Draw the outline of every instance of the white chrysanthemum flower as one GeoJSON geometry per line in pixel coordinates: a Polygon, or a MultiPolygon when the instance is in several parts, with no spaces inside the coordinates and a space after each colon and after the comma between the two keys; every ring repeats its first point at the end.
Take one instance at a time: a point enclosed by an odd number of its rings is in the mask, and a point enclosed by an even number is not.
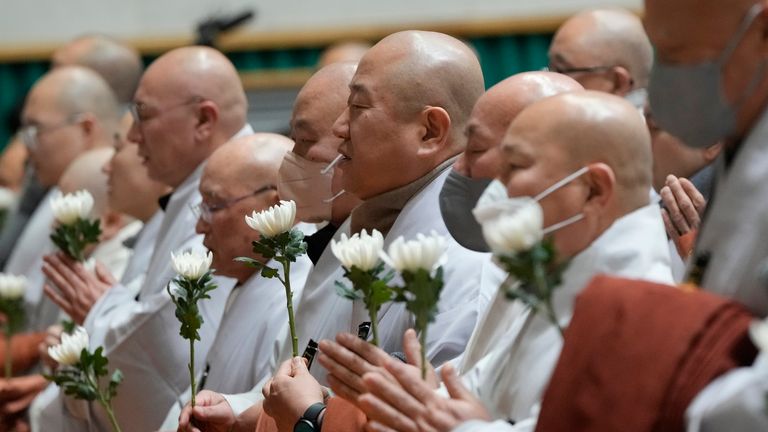
{"type": "Polygon", "coordinates": [[[79,219],[85,219],[89,217],[94,204],[93,196],[86,190],[81,190],[71,194],[62,195],[59,191],[53,196],[50,203],[55,219],[61,224],[66,225],[70,225],[74,223],[79,219]]]}
{"type": "Polygon", "coordinates": [[[11,190],[4,187],[0,187],[0,211],[7,210],[11,208],[15,203],[17,199],[17,194],[11,190]]]}
{"type": "Polygon", "coordinates": [[[27,289],[28,281],[25,276],[17,276],[8,274],[0,273],[0,299],[9,300],[15,300],[23,297],[27,289]]]}
{"type": "Polygon", "coordinates": [[[389,248],[387,253],[381,252],[380,258],[391,267],[399,272],[407,271],[414,272],[423,269],[431,272],[444,263],[447,244],[447,239],[437,234],[433,231],[428,237],[420,233],[414,240],[405,241],[402,236],[393,241],[389,248]]]}
{"type": "Polygon", "coordinates": [[[212,263],[212,251],[205,254],[188,250],[175,254],[171,252],[172,267],[179,275],[189,280],[198,280],[209,271],[212,263]]]}
{"type": "Polygon", "coordinates": [[[366,230],[348,237],[343,233],[339,241],[332,240],[331,245],[331,250],[344,267],[350,270],[353,266],[363,271],[367,271],[371,270],[378,264],[380,255],[383,250],[384,239],[382,233],[375,229],[369,235],[366,230]]]}
{"type": "Polygon", "coordinates": [[[529,250],[543,238],[543,212],[538,202],[531,198],[513,198],[494,203],[476,207],[473,212],[477,220],[482,226],[483,236],[494,254],[514,254],[529,250]]]}
{"type": "Polygon", "coordinates": [[[749,331],[750,337],[755,345],[757,347],[763,352],[768,353],[768,319],[764,320],[752,322],[750,326],[749,331]]]}
{"type": "Polygon", "coordinates": [[[260,212],[254,211],[251,216],[245,215],[245,221],[249,227],[258,232],[265,237],[270,238],[277,236],[288,231],[293,227],[296,214],[296,203],[293,201],[286,201],[282,200],[280,203],[260,212]]]}
{"type": "Polygon", "coordinates": [[[49,347],[48,352],[49,356],[63,366],[73,366],[79,362],[82,350],[88,348],[89,344],[89,337],[87,331],[82,327],[78,326],[72,334],[62,333],[61,338],[61,343],[55,346],[49,347]]]}

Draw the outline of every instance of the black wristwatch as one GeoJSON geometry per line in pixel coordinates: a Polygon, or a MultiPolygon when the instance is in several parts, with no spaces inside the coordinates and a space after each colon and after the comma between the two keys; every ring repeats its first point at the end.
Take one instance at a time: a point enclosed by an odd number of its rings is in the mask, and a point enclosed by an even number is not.
{"type": "Polygon", "coordinates": [[[325,410],[326,406],[323,402],[319,402],[312,405],[306,410],[301,418],[296,423],[293,430],[295,432],[318,432],[321,430],[321,426],[318,420],[321,413],[325,410]]]}

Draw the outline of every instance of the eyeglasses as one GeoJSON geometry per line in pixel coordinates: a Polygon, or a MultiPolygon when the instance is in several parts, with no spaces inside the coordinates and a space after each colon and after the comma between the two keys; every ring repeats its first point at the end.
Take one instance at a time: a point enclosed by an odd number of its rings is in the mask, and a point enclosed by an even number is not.
{"type": "Polygon", "coordinates": [[[21,127],[18,132],[24,144],[29,150],[34,151],[39,145],[38,137],[43,134],[51,132],[77,123],[80,119],[80,113],[72,116],[64,122],[58,124],[45,126],[42,125],[32,124],[21,127]]]}
{"type": "Polygon", "coordinates": [[[129,104],[129,110],[132,116],[134,123],[138,125],[151,119],[158,117],[175,109],[195,103],[200,103],[203,99],[198,96],[186,101],[163,109],[153,116],[149,116],[146,114],[147,108],[147,104],[134,102],[129,104]]]}
{"type": "Polygon", "coordinates": [[[613,68],[615,66],[602,66],[580,67],[569,67],[549,66],[542,69],[544,71],[549,71],[558,73],[566,75],[581,73],[593,73],[604,72],[613,68]]]}
{"type": "Polygon", "coordinates": [[[277,190],[276,185],[267,185],[249,194],[240,197],[234,198],[219,204],[211,205],[202,202],[196,205],[190,207],[190,208],[195,216],[201,219],[206,223],[210,223],[212,219],[213,213],[226,209],[239,202],[250,197],[258,195],[271,190],[277,190]]]}

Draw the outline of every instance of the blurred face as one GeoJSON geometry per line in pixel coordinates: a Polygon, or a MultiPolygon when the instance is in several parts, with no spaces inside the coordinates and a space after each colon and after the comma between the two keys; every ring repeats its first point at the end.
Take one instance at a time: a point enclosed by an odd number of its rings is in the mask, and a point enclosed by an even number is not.
{"type": "MultiPolygon", "coordinates": [[[[526,196],[533,197],[579,169],[568,156],[561,151],[541,123],[528,121],[520,122],[516,120],[512,124],[501,145],[502,166],[499,178],[506,186],[509,197],[526,196]]],[[[585,180],[585,176],[581,176],[540,200],[539,203],[543,210],[545,228],[581,213],[589,196],[590,189],[585,180]]],[[[575,255],[591,242],[584,234],[583,220],[556,231],[552,235],[558,252],[561,256],[568,257],[575,255]]]]}
{"type": "MultiPolygon", "coordinates": [[[[329,164],[339,156],[339,148],[343,140],[334,134],[333,127],[334,123],[346,106],[346,102],[349,95],[349,88],[345,86],[331,85],[320,85],[313,88],[305,88],[297,97],[291,121],[291,137],[295,143],[293,152],[302,157],[311,161],[329,164]]],[[[332,202],[332,220],[336,221],[345,219],[350,211],[358,202],[357,197],[346,192],[332,202]]],[[[344,189],[343,182],[343,171],[335,168],[331,188],[334,196],[344,189]]]]}
{"type": "Polygon", "coordinates": [[[419,114],[410,115],[397,111],[403,105],[397,103],[393,84],[389,78],[393,75],[391,63],[373,48],[364,58],[360,64],[350,86],[351,91],[346,109],[336,121],[333,132],[343,140],[339,151],[345,158],[336,166],[343,174],[343,188],[364,200],[402,186],[416,179],[409,170],[408,162],[416,159],[421,127],[416,123],[419,114]]]}
{"type": "Polygon", "coordinates": [[[143,164],[143,159],[139,156],[137,143],[129,141],[125,135],[132,123],[131,115],[127,115],[123,120],[120,127],[120,132],[116,134],[114,143],[115,153],[103,168],[104,172],[108,175],[108,194],[110,207],[117,211],[142,219],[156,207],[156,199],[165,192],[167,186],[150,179],[146,168],[143,164]]]}
{"type": "Polygon", "coordinates": [[[459,172],[471,178],[480,179],[492,179],[497,176],[501,168],[500,144],[510,123],[510,116],[503,110],[497,109],[496,105],[489,103],[488,97],[481,97],[476,104],[472,112],[466,128],[467,145],[465,150],[457,161],[457,165],[466,167],[464,172],[459,168],[459,172]]]}
{"type": "Polygon", "coordinates": [[[22,138],[29,151],[30,159],[40,183],[45,186],[53,186],[57,184],[61,176],[72,161],[87,148],[86,138],[81,128],[81,118],[63,113],[56,106],[56,95],[52,89],[44,88],[35,88],[32,92],[26,102],[22,116],[22,138]]]}
{"type": "Polygon", "coordinates": [[[196,231],[204,236],[204,244],[213,254],[213,266],[219,274],[237,279],[242,283],[254,273],[254,269],[232,261],[239,256],[253,256],[251,242],[258,239],[258,235],[244,221],[244,215],[263,210],[279,202],[275,186],[272,182],[255,183],[258,179],[256,174],[252,183],[256,186],[251,190],[233,178],[228,180],[207,168],[201,180],[200,189],[204,205],[209,208],[209,221],[203,213],[198,219],[196,231]]]}
{"type": "Polygon", "coordinates": [[[128,139],[138,144],[139,152],[151,178],[174,188],[180,185],[193,172],[200,162],[196,151],[195,128],[198,118],[198,106],[201,101],[196,98],[183,99],[176,95],[172,95],[155,85],[153,80],[154,76],[150,76],[142,81],[136,93],[132,110],[134,117],[134,122],[128,134],[128,139]]]}
{"type": "Polygon", "coordinates": [[[581,23],[568,23],[559,30],[555,36],[549,50],[549,71],[561,73],[569,76],[580,83],[586,89],[607,92],[612,92],[614,88],[614,65],[606,64],[598,59],[594,58],[592,50],[585,48],[581,41],[581,35],[592,30],[581,23]]]}
{"type": "Polygon", "coordinates": [[[674,136],[659,128],[646,108],[646,122],[651,136],[653,163],[653,185],[655,190],[658,191],[664,186],[667,176],[671,174],[677,176],[688,177],[694,174],[707,163],[703,155],[703,150],[688,147],[674,136]]]}
{"type": "MultiPolygon", "coordinates": [[[[656,50],[657,61],[673,65],[688,65],[718,59],[728,45],[734,38],[751,4],[742,1],[737,4],[708,2],[708,7],[699,7],[691,0],[647,0],[644,22],[648,35],[656,50]],[[697,13],[690,13],[693,8],[697,13]]],[[[747,94],[755,79],[764,78],[766,74],[759,75],[766,60],[768,24],[763,11],[751,24],[746,34],[738,41],[732,55],[721,70],[722,76],[721,86],[726,100],[735,107],[741,101],[739,116],[739,132],[743,133],[745,128],[762,111],[766,98],[765,85],[753,88],[751,93],[747,94]]]]}

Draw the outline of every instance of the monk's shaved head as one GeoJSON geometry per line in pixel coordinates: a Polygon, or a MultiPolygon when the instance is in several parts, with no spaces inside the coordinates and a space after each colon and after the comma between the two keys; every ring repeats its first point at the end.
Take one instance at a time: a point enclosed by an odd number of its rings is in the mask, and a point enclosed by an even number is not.
{"type": "Polygon", "coordinates": [[[464,150],[466,143],[463,133],[473,106],[484,90],[483,75],[477,58],[468,46],[459,40],[445,34],[419,31],[404,31],[387,36],[368,51],[360,62],[350,85],[350,95],[347,108],[334,124],[334,134],[344,140],[338,151],[345,157],[337,166],[343,173],[344,190],[364,200],[403,186],[423,177],[442,163],[464,150]]]}
{"type": "Polygon", "coordinates": [[[580,84],[568,76],[551,72],[524,72],[510,77],[493,86],[480,97],[474,107],[466,129],[467,148],[454,167],[462,174],[474,178],[494,178],[498,173],[498,167],[500,160],[497,149],[510,124],[524,108],[539,100],[562,93],[583,90],[580,84]]]}
{"type": "Polygon", "coordinates": [[[135,105],[134,113],[137,119],[129,133],[129,139],[137,143],[151,178],[174,188],[182,184],[213,152],[243,129],[246,125],[247,103],[241,80],[232,63],[220,52],[212,48],[195,46],[176,49],[165,54],[152,63],[143,76],[134,98],[135,105]]]}
{"type": "Polygon", "coordinates": [[[646,204],[652,177],[652,162],[650,136],[642,116],[633,105],[620,98],[600,92],[585,91],[559,95],[537,102],[522,112],[512,124],[503,145],[515,141],[514,135],[534,136],[540,153],[554,158],[566,167],[564,171],[574,171],[589,164],[603,162],[613,170],[623,209],[628,212],[646,204]]]}
{"type": "Polygon", "coordinates": [[[382,84],[391,89],[393,98],[397,101],[398,111],[404,116],[410,116],[420,111],[426,106],[438,106],[447,110],[454,128],[460,133],[464,127],[474,104],[484,90],[484,80],[479,62],[473,51],[462,41],[441,33],[418,31],[403,31],[386,37],[370,50],[370,59],[375,56],[376,61],[361,62],[359,69],[364,72],[373,67],[387,68],[389,72],[387,80],[382,84]]]}
{"type": "Polygon", "coordinates": [[[198,233],[204,234],[204,245],[213,252],[214,260],[213,265],[219,274],[234,278],[242,283],[254,274],[254,269],[233,261],[236,257],[251,255],[251,241],[257,236],[244,221],[244,216],[254,211],[261,211],[277,203],[279,199],[276,189],[279,168],[285,155],[293,147],[293,141],[281,135],[269,133],[259,133],[234,139],[217,149],[211,156],[204,170],[200,184],[200,189],[204,206],[219,207],[207,216],[203,215],[199,218],[196,229],[198,233]]]}
{"type": "Polygon", "coordinates": [[[121,103],[127,103],[132,99],[143,70],[143,64],[139,53],[133,48],[113,38],[103,35],[85,35],[77,38],[56,50],[51,58],[54,67],[73,65],[78,65],[86,67],[95,71],[103,77],[115,93],[116,96],[121,103]]]}
{"type": "Polygon", "coordinates": [[[220,110],[219,126],[227,137],[234,135],[242,126],[246,120],[247,100],[238,73],[230,61],[220,52],[212,48],[195,46],[175,49],[158,58],[147,70],[142,81],[142,86],[146,85],[147,89],[155,94],[166,95],[172,94],[179,98],[200,98],[213,101],[220,110]]]}
{"type": "Polygon", "coordinates": [[[112,91],[102,77],[92,70],[77,65],[54,69],[42,77],[33,87],[27,96],[22,114],[22,122],[25,126],[25,134],[32,133],[25,138],[30,151],[30,158],[40,182],[48,187],[57,184],[66,167],[79,155],[85,151],[102,146],[111,145],[114,134],[118,129],[120,114],[119,105],[112,91]]]}
{"type": "Polygon", "coordinates": [[[51,101],[60,112],[67,116],[85,113],[90,113],[101,120],[116,127],[119,122],[120,114],[118,103],[106,81],[94,71],[80,66],[69,66],[52,70],[37,82],[29,95],[30,99],[38,97],[40,93],[52,93],[56,95],[51,101]]]}
{"type": "Polygon", "coordinates": [[[212,180],[226,191],[230,189],[248,191],[269,184],[275,185],[277,177],[277,172],[286,152],[291,150],[293,146],[293,141],[282,135],[271,133],[258,133],[231,140],[211,155],[204,171],[204,179],[212,180]]]}
{"type": "Polygon", "coordinates": [[[646,88],[653,61],[653,51],[640,19],[629,11],[618,9],[596,9],[582,12],[568,19],[558,30],[553,40],[549,53],[551,65],[559,65],[555,69],[567,69],[571,67],[587,68],[600,66],[621,67],[628,71],[632,81],[631,88],[646,88]]]}
{"type": "Polygon", "coordinates": [[[500,178],[506,185],[509,196],[536,196],[572,174],[577,176],[539,200],[544,213],[544,226],[549,227],[581,214],[581,219],[556,231],[553,236],[558,253],[564,257],[573,256],[586,248],[618,219],[648,204],[652,177],[650,138],[642,116],[635,107],[622,98],[597,91],[583,91],[563,94],[544,99],[524,109],[511,124],[502,144],[504,164],[500,178]]]}
{"type": "Polygon", "coordinates": [[[102,171],[102,166],[110,160],[114,152],[112,148],[102,148],[93,150],[84,153],[74,160],[64,173],[59,182],[59,187],[63,193],[73,193],[80,190],[86,190],[91,193],[94,199],[94,206],[92,212],[93,217],[100,217],[104,215],[109,208],[108,188],[107,185],[108,176],[102,171]]]}

